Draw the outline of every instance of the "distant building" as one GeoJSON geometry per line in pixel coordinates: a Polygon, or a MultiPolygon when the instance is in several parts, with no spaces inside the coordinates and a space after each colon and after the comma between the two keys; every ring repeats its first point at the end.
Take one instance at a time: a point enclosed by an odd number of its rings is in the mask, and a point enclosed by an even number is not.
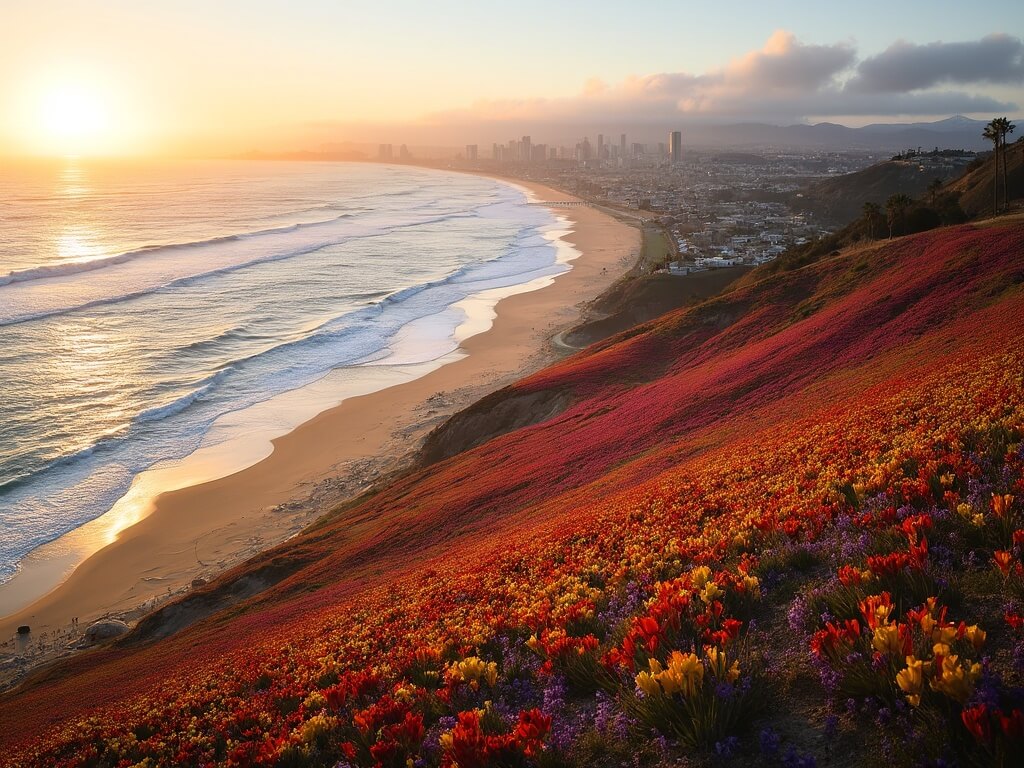
{"type": "Polygon", "coordinates": [[[384,161],[389,161],[393,159],[393,146],[390,144],[379,144],[378,159],[384,161]]]}
{"type": "Polygon", "coordinates": [[[400,160],[411,160],[412,156],[406,145],[402,144],[400,148],[399,155],[400,160]]]}
{"type": "Polygon", "coordinates": [[[627,138],[625,133],[620,134],[620,157],[625,158],[627,155],[627,138]]]}
{"type": "Polygon", "coordinates": [[[472,162],[476,162],[478,158],[478,145],[474,144],[466,146],[465,152],[465,156],[466,160],[472,162]]]}
{"type": "Polygon", "coordinates": [[[520,148],[520,160],[524,162],[530,162],[532,158],[532,152],[531,137],[527,135],[522,137],[520,148]]]}
{"type": "Polygon", "coordinates": [[[682,144],[681,131],[672,131],[669,136],[669,159],[672,164],[679,164],[682,160],[682,144]]]}

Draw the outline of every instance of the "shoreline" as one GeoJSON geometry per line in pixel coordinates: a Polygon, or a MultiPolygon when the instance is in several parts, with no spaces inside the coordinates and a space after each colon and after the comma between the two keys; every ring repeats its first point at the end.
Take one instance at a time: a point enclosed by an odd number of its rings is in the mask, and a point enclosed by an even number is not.
{"type": "MultiPolygon", "coordinates": [[[[33,666],[60,654],[73,617],[79,630],[102,616],[116,616],[129,622],[187,590],[194,579],[207,580],[260,551],[286,540],[336,504],[371,486],[378,479],[405,466],[429,430],[463,407],[566,354],[551,339],[580,319],[583,308],[632,267],[640,252],[640,231],[592,207],[573,209],[550,208],[558,220],[558,247],[571,246],[577,253],[567,271],[504,290],[511,295],[491,297],[489,328],[480,328],[480,312],[470,312],[456,337],[459,348],[435,361],[432,369],[412,379],[351,395],[270,441],[271,451],[243,468],[210,478],[201,478],[155,496],[150,509],[138,510],[101,548],[85,557],[57,586],[26,607],[0,618],[0,637],[10,638],[18,625],[30,624],[34,636],[52,644],[49,658],[44,650],[30,660],[33,666]]],[[[492,177],[527,191],[541,201],[575,200],[574,196],[534,182],[492,177]]],[[[19,584],[27,584],[35,567],[25,559],[19,584]]],[[[51,544],[73,537],[80,528],[51,544]]],[[[0,652],[12,652],[10,640],[0,652]]],[[[18,659],[29,656],[24,647],[18,659]]]]}

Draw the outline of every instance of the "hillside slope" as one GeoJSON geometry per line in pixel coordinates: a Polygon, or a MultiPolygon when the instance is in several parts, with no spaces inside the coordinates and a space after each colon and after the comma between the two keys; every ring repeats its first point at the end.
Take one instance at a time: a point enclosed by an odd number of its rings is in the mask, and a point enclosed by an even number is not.
{"type": "Polygon", "coordinates": [[[1014,602],[1024,598],[1024,576],[1013,532],[1021,523],[1024,411],[1024,223],[1008,221],[986,227],[963,226],[873,245],[758,281],[612,337],[491,397],[476,413],[482,422],[515,400],[549,404],[548,417],[428,467],[335,511],[300,537],[264,554],[154,617],[120,645],[77,657],[0,700],[0,745],[16,764],[131,765],[148,758],[158,763],[302,765],[509,764],[661,764],[688,753],[700,759],[781,761],[810,752],[839,764],[870,764],[883,747],[897,763],[930,756],[994,755],[1016,738],[1021,680],[1012,667],[1014,602]],[[267,589],[218,613],[206,614],[228,592],[258,583],[267,589]],[[988,631],[984,676],[970,664],[986,641],[974,624],[988,631]],[[923,668],[931,685],[896,683],[923,668]],[[758,707],[768,693],[777,703],[770,713],[758,707]],[[926,669],[903,661],[916,653],[926,669]]]}
{"type": "MultiPolygon", "coordinates": [[[[958,193],[961,208],[971,217],[979,217],[992,214],[995,164],[991,155],[985,162],[947,185],[948,191],[958,193]]],[[[1024,145],[1013,143],[1006,149],[1006,184],[1012,206],[1024,196],[1024,145]]],[[[1003,194],[1001,177],[999,195],[1003,194]]]]}
{"type": "Polygon", "coordinates": [[[942,159],[925,156],[918,160],[890,160],[874,164],[865,169],[816,182],[805,193],[798,205],[810,210],[827,221],[837,225],[844,225],[861,215],[864,204],[870,202],[884,206],[889,197],[900,192],[916,199],[926,197],[930,185],[936,178],[946,183],[963,173],[964,167],[934,162],[942,159]]]}

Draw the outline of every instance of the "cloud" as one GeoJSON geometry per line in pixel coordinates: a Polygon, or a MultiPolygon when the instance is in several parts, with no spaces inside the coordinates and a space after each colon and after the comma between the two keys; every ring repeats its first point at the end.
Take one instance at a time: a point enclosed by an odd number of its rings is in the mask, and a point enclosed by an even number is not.
{"type": "Polygon", "coordinates": [[[718,119],[789,121],[828,116],[925,115],[1011,111],[1017,105],[981,92],[965,91],[964,85],[1024,82],[1024,42],[1006,35],[991,35],[974,42],[913,45],[901,41],[875,57],[858,61],[857,51],[849,42],[822,45],[801,43],[792,33],[780,30],[772,34],[763,47],[735,58],[719,68],[705,73],[672,72],[631,76],[613,85],[596,79],[588,81],[580,93],[566,98],[480,101],[469,108],[430,115],[425,122],[436,125],[487,122],[587,124],[608,120],[636,124],[686,120],[711,121],[718,119]]]}
{"type": "Polygon", "coordinates": [[[887,93],[917,91],[943,84],[975,84],[979,83],[1012,84],[1024,82],[1024,44],[1020,39],[1004,34],[993,34],[976,41],[947,43],[941,42],[917,45],[903,41],[896,42],[882,53],[864,60],[858,65],[855,77],[847,84],[847,91],[867,93],[887,93]]]}

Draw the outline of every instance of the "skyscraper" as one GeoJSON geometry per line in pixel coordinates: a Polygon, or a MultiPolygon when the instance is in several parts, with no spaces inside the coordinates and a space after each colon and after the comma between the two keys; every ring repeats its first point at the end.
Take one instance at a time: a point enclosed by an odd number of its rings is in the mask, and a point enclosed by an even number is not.
{"type": "Polygon", "coordinates": [[[467,161],[475,162],[478,158],[478,145],[474,144],[466,145],[465,156],[467,161]]]}
{"type": "Polygon", "coordinates": [[[627,138],[625,133],[620,134],[620,157],[626,158],[627,154],[627,138]]]}
{"type": "Polygon", "coordinates": [[[520,149],[520,159],[524,162],[528,163],[531,162],[532,154],[531,137],[527,135],[522,137],[520,149]]]}
{"type": "Polygon", "coordinates": [[[669,159],[672,164],[677,164],[681,162],[682,158],[681,131],[672,131],[669,136],[669,159]]]}

